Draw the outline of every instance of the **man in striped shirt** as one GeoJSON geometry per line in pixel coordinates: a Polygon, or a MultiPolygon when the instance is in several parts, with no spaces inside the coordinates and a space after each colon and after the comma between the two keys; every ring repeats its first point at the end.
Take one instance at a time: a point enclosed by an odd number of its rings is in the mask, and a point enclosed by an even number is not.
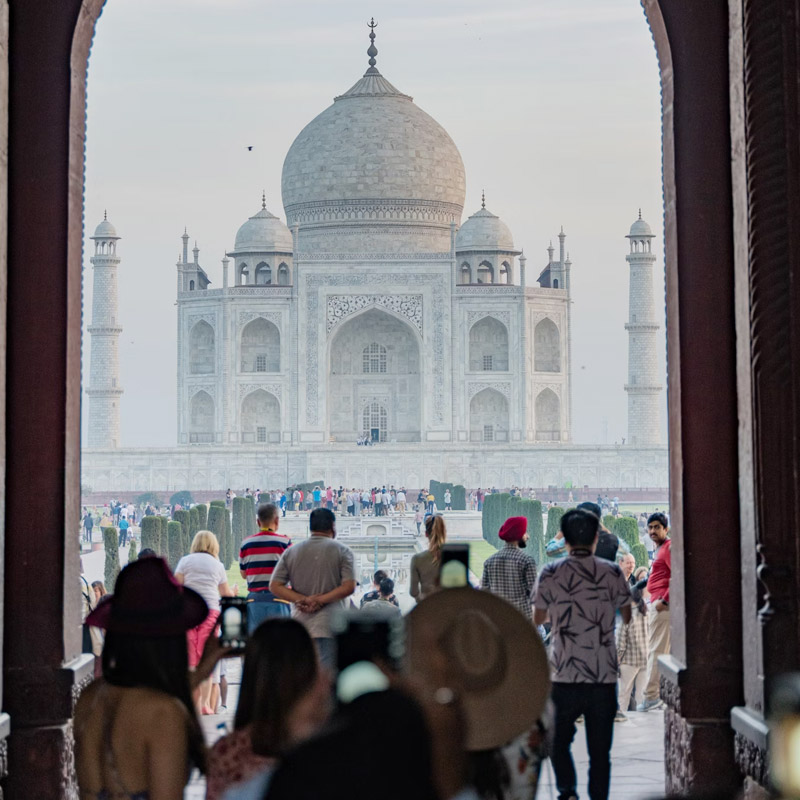
{"type": "Polygon", "coordinates": [[[272,616],[291,616],[290,604],[275,597],[269,589],[269,584],[275,567],[283,553],[291,544],[289,537],[279,534],[280,512],[275,504],[270,503],[259,506],[257,518],[260,531],[242,541],[239,558],[240,571],[248,586],[248,627],[250,635],[265,618],[272,616]]]}

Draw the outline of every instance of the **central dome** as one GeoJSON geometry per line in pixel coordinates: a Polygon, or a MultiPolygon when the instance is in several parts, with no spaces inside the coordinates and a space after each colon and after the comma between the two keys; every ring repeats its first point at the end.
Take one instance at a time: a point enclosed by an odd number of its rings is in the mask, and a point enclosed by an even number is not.
{"type": "Polygon", "coordinates": [[[359,248],[351,230],[367,221],[387,228],[383,232],[399,238],[394,246],[381,234],[378,250],[449,250],[449,223],[460,223],[465,194],[465,171],[459,151],[445,129],[384,78],[373,65],[358,82],[304,128],[294,141],[283,164],[282,195],[288,226],[299,225],[301,249],[349,251],[359,248]],[[419,231],[415,242],[406,235],[409,225],[428,229],[426,233],[419,231]],[[322,241],[320,226],[325,226],[327,236],[337,236],[336,247],[322,241]]]}

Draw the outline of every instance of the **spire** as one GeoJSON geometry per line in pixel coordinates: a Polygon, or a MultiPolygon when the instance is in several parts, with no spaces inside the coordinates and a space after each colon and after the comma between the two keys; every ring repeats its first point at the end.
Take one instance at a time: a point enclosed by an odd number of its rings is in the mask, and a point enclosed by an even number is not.
{"type": "Polygon", "coordinates": [[[262,190],[262,209],[266,209],[266,205],[265,190],[262,190]]]}
{"type": "Polygon", "coordinates": [[[640,220],[642,219],[641,208],[639,208],[638,211],[638,219],[640,220]]]}
{"type": "Polygon", "coordinates": [[[485,209],[486,206],[485,201],[485,190],[482,190],[482,209],[485,209]]]}
{"type": "Polygon", "coordinates": [[[183,242],[182,255],[182,263],[188,263],[188,245],[189,239],[188,232],[185,226],[184,233],[181,238],[183,242]]]}
{"type": "Polygon", "coordinates": [[[378,51],[374,43],[376,37],[375,30],[377,23],[376,24],[373,17],[368,25],[371,31],[369,35],[371,44],[366,53],[370,56],[369,61],[369,65],[372,70],[376,71],[376,58],[378,51]]]}
{"type": "Polygon", "coordinates": [[[107,221],[107,210],[104,210],[104,221],[107,221]]]}

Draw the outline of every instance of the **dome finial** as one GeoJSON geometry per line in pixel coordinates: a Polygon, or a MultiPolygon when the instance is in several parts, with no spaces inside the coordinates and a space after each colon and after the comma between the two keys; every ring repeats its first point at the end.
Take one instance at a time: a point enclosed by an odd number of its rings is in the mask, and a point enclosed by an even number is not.
{"type": "Polygon", "coordinates": [[[482,190],[482,209],[485,209],[486,206],[485,201],[485,190],[482,190]]]}
{"type": "Polygon", "coordinates": [[[370,68],[374,68],[376,65],[376,58],[378,51],[374,43],[376,36],[374,29],[378,26],[373,17],[368,25],[371,31],[369,35],[371,43],[367,53],[370,56],[369,61],[370,68]]]}
{"type": "Polygon", "coordinates": [[[262,209],[266,209],[266,205],[265,190],[262,190],[262,209]]]}
{"type": "Polygon", "coordinates": [[[107,210],[104,210],[104,221],[107,221],[107,210]]]}
{"type": "Polygon", "coordinates": [[[638,219],[640,220],[642,219],[641,208],[639,208],[638,213],[638,219]]]}

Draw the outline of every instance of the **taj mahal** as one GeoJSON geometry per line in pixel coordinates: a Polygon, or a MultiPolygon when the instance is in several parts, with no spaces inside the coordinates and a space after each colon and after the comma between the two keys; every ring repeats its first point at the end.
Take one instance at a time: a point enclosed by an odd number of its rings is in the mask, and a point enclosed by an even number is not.
{"type": "Polygon", "coordinates": [[[465,211],[465,166],[453,139],[435,120],[378,72],[373,28],[366,73],[298,133],[284,160],[281,187],[285,223],[262,195],[260,207],[240,227],[222,263],[222,286],[213,289],[196,244],[190,255],[186,230],[177,264],[177,443],[169,448],[121,448],[118,435],[124,379],[119,370],[116,277],[121,260],[116,227],[104,218],[94,235],[88,434],[83,459],[83,482],[95,490],[122,491],[284,487],[296,481],[321,480],[334,485],[424,485],[431,477],[476,486],[667,486],[667,452],[659,440],[659,407],[651,229],[640,216],[630,229],[629,406],[629,437],[625,447],[575,445],[571,433],[570,293],[572,269],[563,228],[543,261],[532,271],[507,225],[481,201],[465,211]]]}

